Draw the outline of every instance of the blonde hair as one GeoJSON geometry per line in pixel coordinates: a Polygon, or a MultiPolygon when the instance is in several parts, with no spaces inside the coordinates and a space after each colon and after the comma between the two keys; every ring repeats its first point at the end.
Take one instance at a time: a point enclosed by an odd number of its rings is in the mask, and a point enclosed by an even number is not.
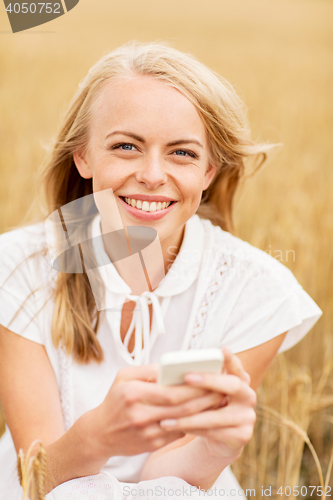
{"type": "MultiPolygon", "coordinates": [[[[142,75],[156,78],[177,89],[195,106],[207,130],[210,141],[210,160],[218,169],[211,184],[203,194],[201,203],[197,211],[199,216],[210,219],[214,225],[219,225],[224,231],[235,232],[232,217],[234,195],[241,180],[245,175],[245,165],[250,161],[258,168],[264,162],[269,145],[255,144],[251,139],[244,105],[230,84],[194,58],[167,45],[159,43],[140,44],[130,43],[105,55],[92,67],[80,85],[64,117],[43,177],[49,214],[74,200],[92,193],[92,180],[80,177],[73,160],[73,153],[78,150],[85,151],[89,141],[89,125],[93,110],[93,104],[104,86],[113,79],[124,79],[142,75]]],[[[52,336],[55,347],[61,342],[66,346],[67,353],[72,353],[79,362],[87,363],[91,360],[99,361],[103,360],[103,354],[96,336],[99,323],[99,315],[86,274],[59,274],[55,295],[55,304],[52,326],[52,336]]]]}

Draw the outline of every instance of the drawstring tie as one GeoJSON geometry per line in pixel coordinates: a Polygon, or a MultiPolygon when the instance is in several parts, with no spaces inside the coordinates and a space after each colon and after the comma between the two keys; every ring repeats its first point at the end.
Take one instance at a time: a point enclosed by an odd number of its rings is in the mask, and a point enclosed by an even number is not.
{"type": "Polygon", "coordinates": [[[130,326],[124,340],[124,345],[128,351],[128,345],[134,329],[135,329],[135,345],[133,350],[130,354],[134,356],[135,365],[148,364],[149,360],[150,351],[157,337],[161,335],[165,334],[164,316],[170,301],[170,297],[164,297],[161,307],[158,297],[153,292],[147,291],[139,296],[129,294],[125,298],[135,302],[136,304],[130,326]],[[153,308],[152,324],[155,328],[151,335],[150,332],[150,324],[149,305],[152,304],[153,308]]]}

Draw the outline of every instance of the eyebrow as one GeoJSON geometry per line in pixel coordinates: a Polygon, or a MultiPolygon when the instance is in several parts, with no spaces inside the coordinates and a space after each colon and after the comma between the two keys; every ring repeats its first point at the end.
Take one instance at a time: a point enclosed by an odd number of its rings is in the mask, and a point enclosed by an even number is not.
{"type": "MultiPolygon", "coordinates": [[[[174,146],[182,144],[187,144],[192,143],[196,144],[202,148],[203,148],[203,146],[199,140],[195,139],[178,139],[180,140],[173,141],[168,143],[167,146],[174,146]]],[[[121,134],[121,135],[125,135],[131,137],[140,142],[145,143],[146,141],[141,137],[131,132],[121,131],[114,131],[106,136],[106,139],[114,135],[121,134]]]]}

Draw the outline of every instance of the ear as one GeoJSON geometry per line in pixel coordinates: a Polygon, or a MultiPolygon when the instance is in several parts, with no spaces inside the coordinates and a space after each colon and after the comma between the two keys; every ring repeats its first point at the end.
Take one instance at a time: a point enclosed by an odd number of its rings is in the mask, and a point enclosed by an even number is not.
{"type": "Polygon", "coordinates": [[[91,169],[85,157],[81,152],[77,151],[73,153],[73,159],[77,169],[82,178],[88,179],[92,178],[93,174],[91,169]]]}
{"type": "Polygon", "coordinates": [[[207,189],[211,183],[214,177],[217,170],[217,167],[211,164],[209,164],[207,170],[206,170],[204,178],[203,191],[207,189]]]}

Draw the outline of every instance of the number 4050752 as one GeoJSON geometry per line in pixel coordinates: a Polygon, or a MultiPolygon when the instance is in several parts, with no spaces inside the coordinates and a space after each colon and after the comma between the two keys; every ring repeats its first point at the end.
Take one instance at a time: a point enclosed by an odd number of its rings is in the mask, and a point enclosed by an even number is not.
{"type": "Polygon", "coordinates": [[[25,14],[26,13],[32,13],[30,14],[38,13],[57,14],[61,14],[60,8],[62,4],[58,3],[21,3],[23,4],[17,3],[10,3],[6,9],[7,12],[12,13],[17,13],[15,14],[21,13],[25,14]]]}
{"type": "Polygon", "coordinates": [[[283,489],[282,485],[277,491],[277,495],[280,495],[284,497],[294,496],[295,497],[301,496],[312,497],[317,498],[325,495],[325,498],[331,497],[331,487],[327,485],[324,489],[322,486],[304,486],[300,487],[295,485],[292,490],[290,486],[285,486],[283,489]]]}

